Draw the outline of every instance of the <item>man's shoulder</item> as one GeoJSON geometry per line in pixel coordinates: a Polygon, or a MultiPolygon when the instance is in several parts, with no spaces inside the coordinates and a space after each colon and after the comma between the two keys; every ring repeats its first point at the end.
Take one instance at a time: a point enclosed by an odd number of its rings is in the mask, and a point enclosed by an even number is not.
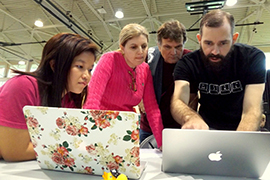
{"type": "Polygon", "coordinates": [[[246,48],[251,49],[249,48],[254,48],[256,47],[246,44],[240,43],[236,43],[235,42],[234,47],[241,48],[246,48]]]}
{"type": "Polygon", "coordinates": [[[149,47],[148,51],[148,55],[150,53],[151,54],[156,53],[160,53],[158,46],[153,46],[155,47],[149,47]]]}
{"type": "Polygon", "coordinates": [[[158,61],[161,56],[161,54],[158,48],[158,46],[154,46],[156,47],[150,47],[148,50],[148,58],[147,63],[149,64],[153,62],[154,61],[158,61]]]}
{"type": "Polygon", "coordinates": [[[261,50],[254,46],[249,45],[240,43],[235,43],[233,47],[235,49],[233,50],[239,51],[245,54],[247,53],[245,52],[254,52],[254,51],[258,52],[262,52],[261,50]]]}
{"type": "Polygon", "coordinates": [[[233,49],[232,56],[237,59],[239,63],[241,59],[243,63],[244,62],[253,62],[258,60],[261,61],[263,59],[265,59],[265,56],[262,50],[261,50],[256,47],[250,45],[239,43],[235,43],[233,47],[233,49]]]}
{"type": "Polygon", "coordinates": [[[183,51],[183,55],[185,55],[191,52],[192,52],[192,51],[188,49],[184,49],[183,51]]]}
{"type": "Polygon", "coordinates": [[[188,50],[183,52],[183,58],[181,59],[199,59],[200,57],[200,50],[198,50],[190,51],[192,50],[188,50]],[[184,53],[185,52],[185,55],[184,53]]]}

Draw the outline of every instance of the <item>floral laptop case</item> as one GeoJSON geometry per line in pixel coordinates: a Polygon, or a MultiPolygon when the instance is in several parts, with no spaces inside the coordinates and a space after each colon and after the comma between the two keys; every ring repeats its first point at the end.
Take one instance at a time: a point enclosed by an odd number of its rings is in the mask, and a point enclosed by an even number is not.
{"type": "Polygon", "coordinates": [[[101,110],[74,109],[66,108],[53,108],[37,106],[25,106],[23,109],[31,139],[36,153],[37,160],[41,168],[55,170],[90,174],[95,175],[100,175],[113,169],[117,169],[121,173],[125,174],[128,178],[137,179],[141,176],[142,170],[140,163],[139,152],[139,115],[133,112],[101,110]]]}

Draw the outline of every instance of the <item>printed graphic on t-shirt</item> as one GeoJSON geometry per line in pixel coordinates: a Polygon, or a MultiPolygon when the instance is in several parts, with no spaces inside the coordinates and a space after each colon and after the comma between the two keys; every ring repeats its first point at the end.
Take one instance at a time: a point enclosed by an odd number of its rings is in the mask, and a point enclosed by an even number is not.
{"type": "Polygon", "coordinates": [[[199,84],[198,88],[200,91],[202,93],[214,95],[229,95],[227,94],[235,93],[243,91],[243,88],[241,83],[240,80],[239,80],[228,83],[220,84],[221,85],[216,84],[212,84],[201,82],[199,84]]]}

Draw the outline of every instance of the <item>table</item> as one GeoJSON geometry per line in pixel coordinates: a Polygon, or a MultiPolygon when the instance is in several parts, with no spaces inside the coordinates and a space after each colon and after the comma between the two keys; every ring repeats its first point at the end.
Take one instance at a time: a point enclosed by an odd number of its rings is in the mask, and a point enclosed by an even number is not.
{"type": "MultiPolygon", "coordinates": [[[[31,161],[19,162],[6,162],[0,159],[0,180],[62,180],[60,179],[69,180],[84,180],[88,179],[95,180],[100,180],[104,179],[100,176],[95,176],[91,175],[63,172],[47,170],[42,170],[40,168],[35,160],[31,161]]],[[[140,180],[164,180],[162,179],[171,180],[243,180],[243,178],[229,177],[214,176],[192,175],[186,175],[174,173],[163,173],[161,170],[162,154],[159,150],[155,149],[141,149],[141,161],[146,162],[146,168],[141,177],[140,180]]],[[[260,180],[270,180],[270,162],[264,174],[260,180]]],[[[245,179],[248,180],[255,180],[253,179],[245,179]]]]}

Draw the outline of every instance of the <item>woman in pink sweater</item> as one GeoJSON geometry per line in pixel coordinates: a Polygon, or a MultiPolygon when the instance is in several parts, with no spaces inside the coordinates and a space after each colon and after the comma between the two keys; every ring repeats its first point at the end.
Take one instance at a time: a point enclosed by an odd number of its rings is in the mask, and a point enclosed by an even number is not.
{"type": "Polygon", "coordinates": [[[119,37],[120,50],[106,53],[102,55],[96,67],[89,85],[90,86],[87,100],[83,108],[90,109],[117,110],[124,111],[133,111],[133,107],[139,104],[139,102],[143,99],[148,120],[152,131],[157,142],[158,147],[161,147],[162,143],[162,134],[163,126],[160,111],[155,96],[151,72],[148,65],[143,61],[145,61],[148,49],[148,33],[144,27],[138,24],[127,24],[121,31],[119,37]]]}
{"type": "Polygon", "coordinates": [[[84,101],[84,97],[87,96],[87,86],[91,77],[91,71],[94,65],[98,51],[98,47],[89,39],[76,34],[68,33],[59,33],[50,38],[44,47],[41,60],[38,69],[33,72],[25,72],[14,70],[13,71],[20,74],[8,80],[4,85],[0,87],[0,159],[3,159],[7,161],[21,161],[35,159],[35,154],[32,142],[30,140],[25,118],[22,110],[25,105],[57,107],[76,108],[82,108],[84,101]]]}

